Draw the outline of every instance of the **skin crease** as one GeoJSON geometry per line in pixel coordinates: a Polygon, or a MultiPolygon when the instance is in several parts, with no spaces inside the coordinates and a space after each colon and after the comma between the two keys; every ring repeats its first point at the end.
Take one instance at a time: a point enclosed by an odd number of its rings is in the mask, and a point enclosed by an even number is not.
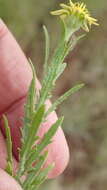
{"type": "MultiPolygon", "coordinates": [[[[18,161],[18,153],[17,149],[20,145],[20,132],[19,128],[22,124],[22,118],[24,114],[24,105],[26,98],[27,93],[32,77],[32,72],[27,60],[17,43],[5,25],[1,19],[0,21],[0,119],[0,125],[2,133],[0,133],[0,169],[0,183],[0,190],[21,190],[21,189],[14,179],[12,179],[9,175],[5,173],[2,169],[4,169],[6,165],[6,154],[7,154],[5,141],[4,138],[4,131],[2,118],[2,114],[5,113],[8,118],[12,136],[13,146],[13,154],[18,161]]],[[[50,173],[48,177],[53,178],[57,176],[63,172],[68,162],[69,158],[69,152],[67,144],[62,130],[59,128],[55,136],[54,135],[53,142],[47,148],[49,152],[48,159],[46,165],[50,163],[55,163],[55,167],[50,173]]],[[[56,113],[54,112],[48,116],[47,120],[41,127],[39,133],[40,136],[43,136],[44,134],[49,128],[57,119],[56,113]]],[[[17,162],[14,158],[14,167],[17,168],[17,162]]],[[[37,88],[41,88],[39,82],[37,82],[37,88]]],[[[46,101],[47,107],[49,107],[50,103],[49,101],[46,101]]]]}

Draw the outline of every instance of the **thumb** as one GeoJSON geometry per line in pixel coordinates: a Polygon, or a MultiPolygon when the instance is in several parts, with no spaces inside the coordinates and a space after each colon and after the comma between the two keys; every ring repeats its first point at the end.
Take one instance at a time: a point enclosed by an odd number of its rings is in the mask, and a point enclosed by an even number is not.
{"type": "Polygon", "coordinates": [[[0,190],[22,190],[22,189],[18,183],[13,179],[15,178],[13,178],[4,171],[5,170],[0,169],[0,190]]]}

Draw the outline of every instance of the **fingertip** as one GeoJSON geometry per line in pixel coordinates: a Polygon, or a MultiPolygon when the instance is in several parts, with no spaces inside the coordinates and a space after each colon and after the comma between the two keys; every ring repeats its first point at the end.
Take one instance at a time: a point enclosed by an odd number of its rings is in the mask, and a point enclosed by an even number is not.
{"type": "Polygon", "coordinates": [[[13,178],[4,171],[5,170],[0,169],[0,190],[22,190],[22,189],[18,183],[16,182],[14,178],[13,178]]]}
{"type": "Polygon", "coordinates": [[[50,172],[48,176],[48,178],[55,178],[61,174],[63,173],[63,172],[66,168],[68,164],[69,160],[69,149],[63,133],[61,129],[60,127],[59,129],[54,137],[52,145],[51,143],[48,148],[49,152],[48,159],[46,165],[50,165],[48,164],[54,163],[55,165],[55,167],[50,172]]]}

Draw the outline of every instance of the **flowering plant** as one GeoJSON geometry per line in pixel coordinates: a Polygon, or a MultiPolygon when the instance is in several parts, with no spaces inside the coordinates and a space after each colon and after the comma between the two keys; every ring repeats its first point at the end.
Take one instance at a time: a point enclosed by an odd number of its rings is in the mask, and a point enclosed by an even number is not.
{"type": "Polygon", "coordinates": [[[64,61],[65,58],[68,54],[74,47],[77,42],[81,36],[75,36],[75,38],[72,38],[76,31],[82,28],[86,31],[89,31],[89,28],[92,24],[97,25],[97,20],[91,17],[86,7],[83,3],[74,3],[70,0],[68,4],[60,4],[62,10],[52,11],[51,14],[59,16],[63,24],[63,32],[60,40],[52,58],[50,64],[48,64],[49,58],[49,52],[50,48],[49,41],[50,43],[48,31],[45,26],[43,27],[45,36],[45,46],[46,44],[45,50],[44,77],[42,81],[42,85],[39,96],[36,92],[35,88],[36,84],[36,74],[33,65],[30,60],[30,64],[32,69],[33,77],[29,89],[27,99],[25,106],[25,112],[23,120],[23,127],[21,131],[22,135],[22,145],[19,151],[20,158],[19,161],[19,169],[15,175],[13,171],[12,148],[12,143],[10,131],[8,124],[8,121],[5,115],[3,116],[4,120],[7,140],[7,145],[8,157],[6,171],[16,179],[24,190],[36,190],[45,180],[50,170],[54,167],[54,163],[53,163],[47,167],[44,167],[44,163],[45,163],[48,156],[48,152],[46,150],[47,145],[51,143],[52,139],[56,132],[58,128],[63,122],[63,117],[60,117],[51,127],[45,134],[42,139],[37,135],[39,129],[41,125],[46,119],[49,114],[56,109],[58,105],[62,103],[69,96],[75,92],[81,89],[85,84],[79,84],[75,86],[66,92],[53,103],[47,110],[45,104],[46,100],[48,100],[52,95],[52,91],[55,86],[56,81],[63,72],[67,65],[64,61]]]}

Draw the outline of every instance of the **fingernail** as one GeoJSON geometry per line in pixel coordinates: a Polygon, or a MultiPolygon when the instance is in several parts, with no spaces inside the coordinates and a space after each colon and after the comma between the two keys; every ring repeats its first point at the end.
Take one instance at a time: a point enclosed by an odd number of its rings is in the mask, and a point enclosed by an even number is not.
{"type": "Polygon", "coordinates": [[[8,31],[8,30],[2,19],[0,17],[0,38],[2,38],[8,31]]]}

